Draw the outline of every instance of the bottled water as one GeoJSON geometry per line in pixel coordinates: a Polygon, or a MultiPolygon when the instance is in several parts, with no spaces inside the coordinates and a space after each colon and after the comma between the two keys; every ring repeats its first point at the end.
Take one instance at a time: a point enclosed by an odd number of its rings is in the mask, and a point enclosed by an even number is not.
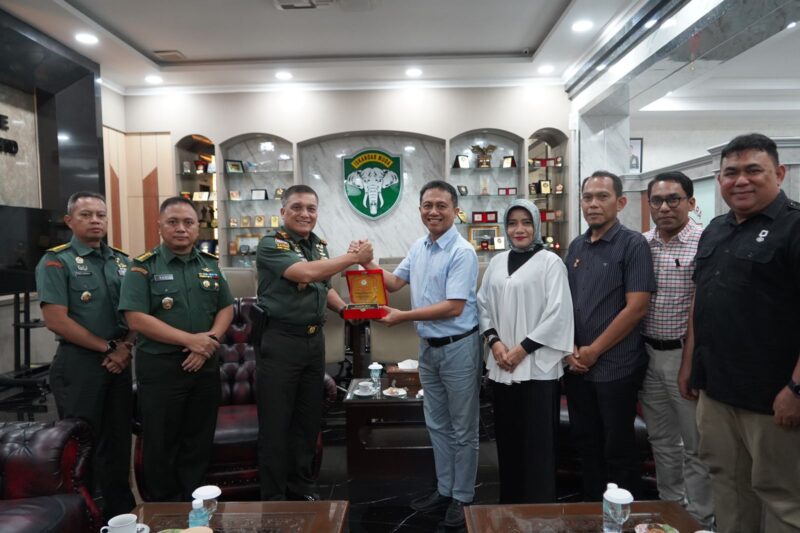
{"type": "Polygon", "coordinates": [[[615,483],[607,483],[607,489],[603,496],[603,533],[622,533],[624,524],[628,519],[630,515],[630,505],[633,500],[631,493],[624,489],[620,489],[615,483]]]}
{"type": "Polygon", "coordinates": [[[188,527],[205,526],[209,526],[209,516],[204,507],[203,500],[195,499],[192,503],[192,509],[188,516],[188,527]]]}

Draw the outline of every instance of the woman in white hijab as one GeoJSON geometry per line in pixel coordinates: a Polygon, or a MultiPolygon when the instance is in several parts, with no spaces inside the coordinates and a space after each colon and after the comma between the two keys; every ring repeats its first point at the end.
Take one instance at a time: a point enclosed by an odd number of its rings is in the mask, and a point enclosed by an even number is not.
{"type": "Polygon", "coordinates": [[[556,438],[559,424],[560,400],[559,378],[563,375],[562,359],[572,353],[574,330],[572,302],[564,263],[557,255],[544,249],[540,233],[540,214],[536,206],[528,200],[518,199],[506,210],[505,227],[511,250],[494,256],[487,268],[477,297],[480,329],[488,346],[487,367],[493,395],[494,419],[500,479],[500,503],[543,503],[556,501],[556,438]]]}

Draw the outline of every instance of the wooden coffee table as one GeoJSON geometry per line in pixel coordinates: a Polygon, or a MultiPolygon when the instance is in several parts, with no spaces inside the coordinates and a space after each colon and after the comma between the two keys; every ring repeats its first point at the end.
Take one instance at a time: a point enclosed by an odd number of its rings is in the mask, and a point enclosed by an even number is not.
{"type": "MultiPolygon", "coordinates": [[[[501,533],[546,531],[550,533],[594,533],[602,530],[602,503],[591,503],[496,505],[476,505],[467,507],[465,511],[467,531],[473,533],[501,533]]],[[[661,523],[671,525],[681,533],[693,533],[702,528],[691,515],[689,515],[677,502],[651,501],[633,502],[631,515],[624,528],[625,533],[633,532],[635,525],[642,523],[661,523]]]]}
{"type": "MultiPolygon", "coordinates": [[[[349,505],[347,501],[319,501],[315,502],[220,502],[211,520],[210,525],[214,532],[260,533],[340,533],[344,531],[349,505]]],[[[157,533],[162,530],[173,528],[188,528],[188,514],[192,506],[188,503],[143,503],[131,511],[139,517],[138,523],[148,524],[151,533],[157,533]]]]}

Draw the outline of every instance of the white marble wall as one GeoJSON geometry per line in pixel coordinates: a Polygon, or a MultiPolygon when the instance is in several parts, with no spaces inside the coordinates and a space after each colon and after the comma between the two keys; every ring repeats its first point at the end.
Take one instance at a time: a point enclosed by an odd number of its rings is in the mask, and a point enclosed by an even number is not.
{"type": "Polygon", "coordinates": [[[18,153],[14,155],[0,152],[0,205],[7,205],[25,207],[40,207],[39,182],[39,167],[36,118],[33,95],[12,88],[4,85],[0,85],[0,114],[8,117],[8,131],[0,130],[0,137],[16,141],[18,145],[18,153]]]}
{"type": "MultiPolygon", "coordinates": [[[[618,115],[583,115],[580,119],[579,127],[580,131],[580,183],[595,171],[600,170],[605,170],[621,176],[627,172],[630,161],[629,135],[630,129],[628,116],[618,115]]],[[[638,204],[630,199],[628,203],[634,203],[624,210],[620,217],[624,224],[633,228],[638,228],[634,221],[641,220],[641,215],[638,210],[634,211],[638,204]]],[[[579,232],[584,232],[587,228],[585,222],[581,217],[579,232]]],[[[579,189],[576,194],[580,193],[579,189]]]]}
{"type": "Polygon", "coordinates": [[[418,208],[420,188],[429,180],[445,178],[445,140],[439,141],[404,133],[392,134],[384,133],[368,134],[353,133],[301,144],[298,148],[300,171],[300,182],[312,186],[320,198],[319,215],[316,232],[328,241],[331,254],[338,255],[345,252],[350,240],[366,238],[373,242],[376,257],[403,257],[412,243],[426,232],[420,220],[418,208]],[[376,148],[402,157],[403,182],[400,203],[392,212],[377,220],[370,220],[356,213],[346,199],[343,186],[343,164],[341,158],[336,156],[353,154],[367,148],[376,148]]]}

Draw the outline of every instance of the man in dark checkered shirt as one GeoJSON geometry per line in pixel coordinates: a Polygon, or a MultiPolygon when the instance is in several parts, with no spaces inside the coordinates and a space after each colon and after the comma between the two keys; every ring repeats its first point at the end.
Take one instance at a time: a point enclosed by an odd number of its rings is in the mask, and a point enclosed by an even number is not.
{"type": "Polygon", "coordinates": [[[689,312],[694,291],[693,275],[697,248],[703,228],[690,219],[689,214],[695,207],[692,181],[682,172],[668,172],[657,175],[648,185],[648,202],[655,227],[644,234],[652,253],[658,290],[651,298],[649,311],[643,322],[643,334],[649,362],[640,398],[656,465],[657,481],[660,499],[684,504],[689,512],[708,530],[713,526],[713,505],[708,467],[698,457],[699,439],[695,414],[696,402],[683,398],[678,387],[678,377],[687,331],[689,312]]]}
{"type": "Polygon", "coordinates": [[[614,482],[636,494],[640,482],[641,468],[636,449],[634,425],[639,389],[648,364],[638,324],[647,312],[651,294],[656,288],[650,249],[642,234],[622,226],[617,217],[628,201],[622,194],[622,183],[619,177],[606,171],[598,171],[582,182],[581,209],[590,229],[571,243],[566,261],[575,317],[575,352],[566,359],[570,369],[564,376],[567,393],[572,438],[581,458],[583,474],[583,498],[587,501],[601,500],[606,483],[614,482]]]}

